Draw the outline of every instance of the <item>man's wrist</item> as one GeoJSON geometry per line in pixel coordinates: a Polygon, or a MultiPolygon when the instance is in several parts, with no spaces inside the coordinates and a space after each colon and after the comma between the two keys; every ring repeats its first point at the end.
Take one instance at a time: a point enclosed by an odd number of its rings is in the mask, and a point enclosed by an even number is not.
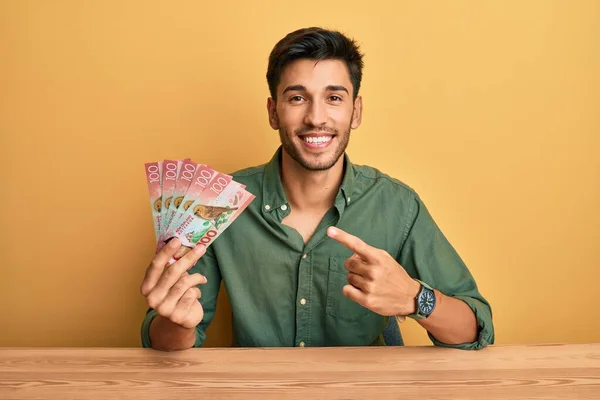
{"type": "Polygon", "coordinates": [[[408,303],[403,314],[403,316],[411,315],[417,313],[417,304],[416,299],[421,289],[421,283],[413,278],[411,283],[409,292],[408,293],[409,298],[408,303]]]}

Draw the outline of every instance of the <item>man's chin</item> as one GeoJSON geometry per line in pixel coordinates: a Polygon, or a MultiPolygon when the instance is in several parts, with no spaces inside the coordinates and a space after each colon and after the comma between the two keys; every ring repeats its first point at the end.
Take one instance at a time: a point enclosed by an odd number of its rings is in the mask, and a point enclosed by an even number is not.
{"type": "Polygon", "coordinates": [[[318,157],[320,158],[299,156],[295,161],[301,166],[305,169],[311,171],[322,171],[327,170],[331,168],[335,165],[337,160],[333,160],[331,156],[327,157],[318,157]]]}
{"type": "MultiPolygon", "coordinates": [[[[336,163],[340,157],[335,158],[340,149],[330,148],[320,152],[307,151],[302,144],[283,143],[283,149],[288,156],[296,162],[299,166],[308,171],[323,171],[331,169],[336,163]]],[[[343,154],[343,150],[340,155],[343,154]]]]}

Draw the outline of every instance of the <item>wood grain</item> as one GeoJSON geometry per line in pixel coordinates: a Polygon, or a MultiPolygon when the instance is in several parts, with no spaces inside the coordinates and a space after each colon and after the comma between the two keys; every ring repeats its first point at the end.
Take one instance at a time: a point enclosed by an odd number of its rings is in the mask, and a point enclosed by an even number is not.
{"type": "Polygon", "coordinates": [[[167,353],[147,349],[105,348],[0,349],[0,399],[116,399],[133,398],[156,399],[160,398],[261,399],[311,399],[322,398],[359,399],[372,398],[409,399],[413,398],[432,399],[600,399],[600,344],[570,344],[565,345],[509,346],[492,346],[480,351],[464,351],[432,347],[302,348],[268,349],[229,348],[223,349],[195,349],[181,352],[167,353]]]}

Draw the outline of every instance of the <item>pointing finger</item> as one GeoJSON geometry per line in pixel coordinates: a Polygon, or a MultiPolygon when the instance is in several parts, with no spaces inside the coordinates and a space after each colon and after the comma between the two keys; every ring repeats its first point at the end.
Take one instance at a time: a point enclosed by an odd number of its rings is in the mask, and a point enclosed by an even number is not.
{"type": "Polygon", "coordinates": [[[348,233],[338,228],[334,227],[329,227],[327,231],[328,236],[342,244],[355,253],[362,259],[365,261],[370,261],[374,259],[374,248],[370,246],[363,241],[359,238],[348,233]]]}

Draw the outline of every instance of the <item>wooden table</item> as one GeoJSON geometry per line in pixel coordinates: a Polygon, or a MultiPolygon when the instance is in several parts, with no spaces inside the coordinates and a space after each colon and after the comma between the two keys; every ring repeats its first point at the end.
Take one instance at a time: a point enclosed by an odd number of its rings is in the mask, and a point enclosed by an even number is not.
{"type": "Polygon", "coordinates": [[[429,347],[307,348],[265,349],[230,348],[226,349],[196,349],[172,353],[166,353],[147,349],[99,348],[0,349],[0,399],[121,399],[125,398],[148,399],[168,398],[223,399],[301,399],[332,398],[355,399],[385,398],[437,400],[446,399],[600,399],[600,344],[572,344],[568,345],[495,346],[479,351],[466,351],[429,347]]]}

